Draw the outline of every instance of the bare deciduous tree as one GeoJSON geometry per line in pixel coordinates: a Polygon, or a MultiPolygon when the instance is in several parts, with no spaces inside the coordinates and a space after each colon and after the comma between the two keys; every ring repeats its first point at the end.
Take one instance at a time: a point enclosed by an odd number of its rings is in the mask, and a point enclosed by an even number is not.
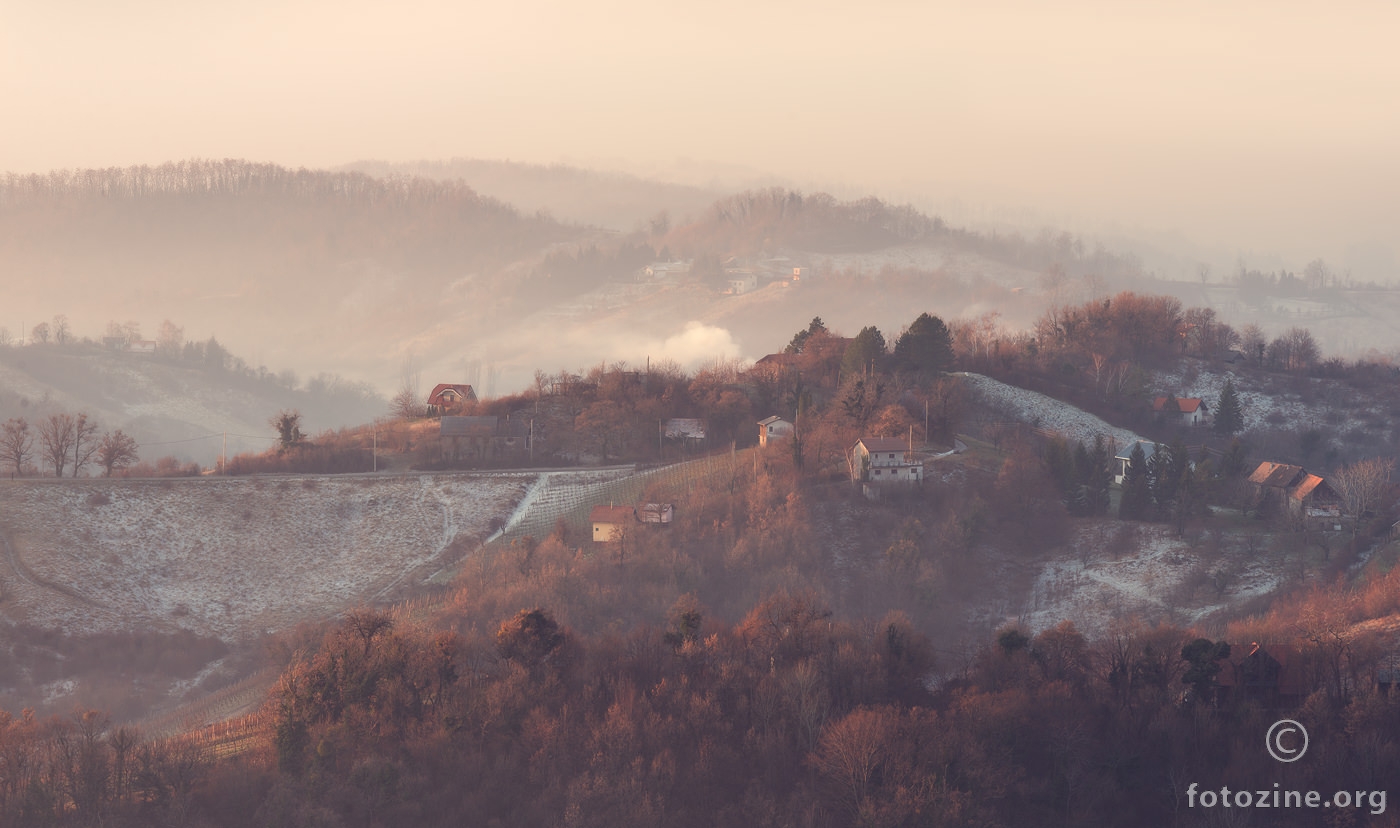
{"type": "Polygon", "coordinates": [[[85,466],[90,464],[99,447],[99,441],[95,438],[99,428],[97,423],[89,418],[86,413],[80,413],[74,422],[73,437],[73,471],[72,476],[76,478],[85,466]]]}
{"type": "Polygon", "coordinates": [[[104,470],[104,476],[111,477],[113,473],[136,463],[139,458],[137,441],[118,429],[104,435],[97,449],[97,460],[104,470]]]}
{"type": "Polygon", "coordinates": [[[1338,469],[1331,478],[1331,485],[1340,496],[1347,514],[1353,517],[1359,525],[1363,515],[1379,503],[1395,467],[1395,459],[1377,457],[1360,461],[1338,469]]]}
{"type": "Polygon", "coordinates": [[[66,345],[71,340],[71,329],[68,318],[65,314],[56,314],[52,320],[52,334],[57,345],[66,345]]]}
{"type": "Polygon", "coordinates": [[[418,396],[411,387],[403,387],[395,394],[390,403],[391,413],[396,417],[402,419],[411,419],[421,415],[424,407],[418,400],[418,396]]]}
{"type": "Polygon", "coordinates": [[[41,322],[33,327],[30,332],[30,339],[32,343],[47,344],[51,334],[49,324],[41,322]]]}
{"type": "Polygon", "coordinates": [[[162,322],[157,336],[156,345],[157,352],[171,358],[179,357],[184,346],[184,336],[183,329],[176,326],[171,320],[167,319],[162,322]]]}
{"type": "Polygon", "coordinates": [[[6,462],[12,465],[13,475],[18,476],[23,474],[25,467],[32,456],[33,436],[26,421],[22,418],[13,418],[0,425],[0,456],[6,462]]]}
{"type": "Polygon", "coordinates": [[[76,421],[73,416],[65,413],[56,413],[39,422],[38,429],[45,458],[53,470],[55,477],[62,477],[75,441],[76,421]]]}

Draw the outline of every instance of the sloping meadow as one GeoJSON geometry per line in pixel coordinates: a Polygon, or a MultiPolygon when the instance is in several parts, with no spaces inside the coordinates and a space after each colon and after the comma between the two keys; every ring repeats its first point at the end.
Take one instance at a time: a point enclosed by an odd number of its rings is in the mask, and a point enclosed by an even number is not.
{"type": "Polygon", "coordinates": [[[145,481],[73,481],[0,485],[0,567],[4,596],[0,609],[11,621],[78,634],[122,630],[184,630],[233,642],[333,614],[349,607],[392,595],[396,587],[428,575],[486,537],[511,512],[533,477],[439,475],[391,477],[290,477],[145,481]]]}

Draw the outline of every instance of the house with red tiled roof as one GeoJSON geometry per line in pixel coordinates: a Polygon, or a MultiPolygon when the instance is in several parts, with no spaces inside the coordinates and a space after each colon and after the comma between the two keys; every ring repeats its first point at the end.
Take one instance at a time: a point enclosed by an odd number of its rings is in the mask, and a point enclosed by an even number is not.
{"type": "Polygon", "coordinates": [[[427,404],[429,414],[441,414],[455,409],[468,402],[476,401],[477,397],[471,385],[467,384],[460,384],[438,383],[428,395],[427,404]]]}
{"type": "Polygon", "coordinates": [[[1154,398],[1153,405],[1153,411],[1171,423],[1188,426],[1206,425],[1208,411],[1208,405],[1200,398],[1179,398],[1162,396],[1154,398]]]}
{"type": "Polygon", "coordinates": [[[867,438],[859,439],[851,450],[850,469],[853,480],[877,484],[917,484],[923,481],[923,460],[912,452],[909,441],[899,438],[867,438]]]}

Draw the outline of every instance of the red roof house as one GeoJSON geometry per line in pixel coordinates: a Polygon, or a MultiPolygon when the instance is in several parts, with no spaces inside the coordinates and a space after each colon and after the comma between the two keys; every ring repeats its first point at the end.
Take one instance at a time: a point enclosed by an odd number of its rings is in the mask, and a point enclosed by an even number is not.
{"type": "Polygon", "coordinates": [[[1154,398],[1153,411],[1169,419],[1175,417],[1172,421],[1184,425],[1201,425],[1205,423],[1209,408],[1201,398],[1170,398],[1163,396],[1154,398]],[[1175,405],[1169,408],[1168,399],[1174,400],[1175,405]]]}
{"type": "Polygon", "coordinates": [[[467,402],[475,401],[477,397],[471,385],[467,384],[458,384],[438,383],[428,397],[427,404],[430,413],[441,413],[454,409],[467,402]]]}
{"type": "Polygon", "coordinates": [[[591,507],[589,518],[592,528],[592,538],[595,543],[607,543],[619,540],[625,530],[624,526],[638,522],[633,506],[600,505],[591,507]]]}

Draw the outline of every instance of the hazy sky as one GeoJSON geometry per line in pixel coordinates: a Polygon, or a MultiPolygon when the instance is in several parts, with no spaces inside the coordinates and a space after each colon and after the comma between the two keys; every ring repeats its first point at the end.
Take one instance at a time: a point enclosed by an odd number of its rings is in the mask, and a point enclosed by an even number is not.
{"type": "Polygon", "coordinates": [[[1400,181],[1400,4],[1248,2],[1000,2],[615,2],[203,2],[199,0],[0,0],[0,169],[32,173],[58,167],[123,165],[199,157],[239,157],[290,165],[327,166],[363,159],[408,160],[472,157],[573,163],[638,171],[675,169],[680,161],[742,166],[804,183],[983,205],[1030,206],[1042,212],[1187,232],[1235,251],[1275,249],[1296,257],[1339,259],[1354,242],[1392,243],[1400,181]]]}

